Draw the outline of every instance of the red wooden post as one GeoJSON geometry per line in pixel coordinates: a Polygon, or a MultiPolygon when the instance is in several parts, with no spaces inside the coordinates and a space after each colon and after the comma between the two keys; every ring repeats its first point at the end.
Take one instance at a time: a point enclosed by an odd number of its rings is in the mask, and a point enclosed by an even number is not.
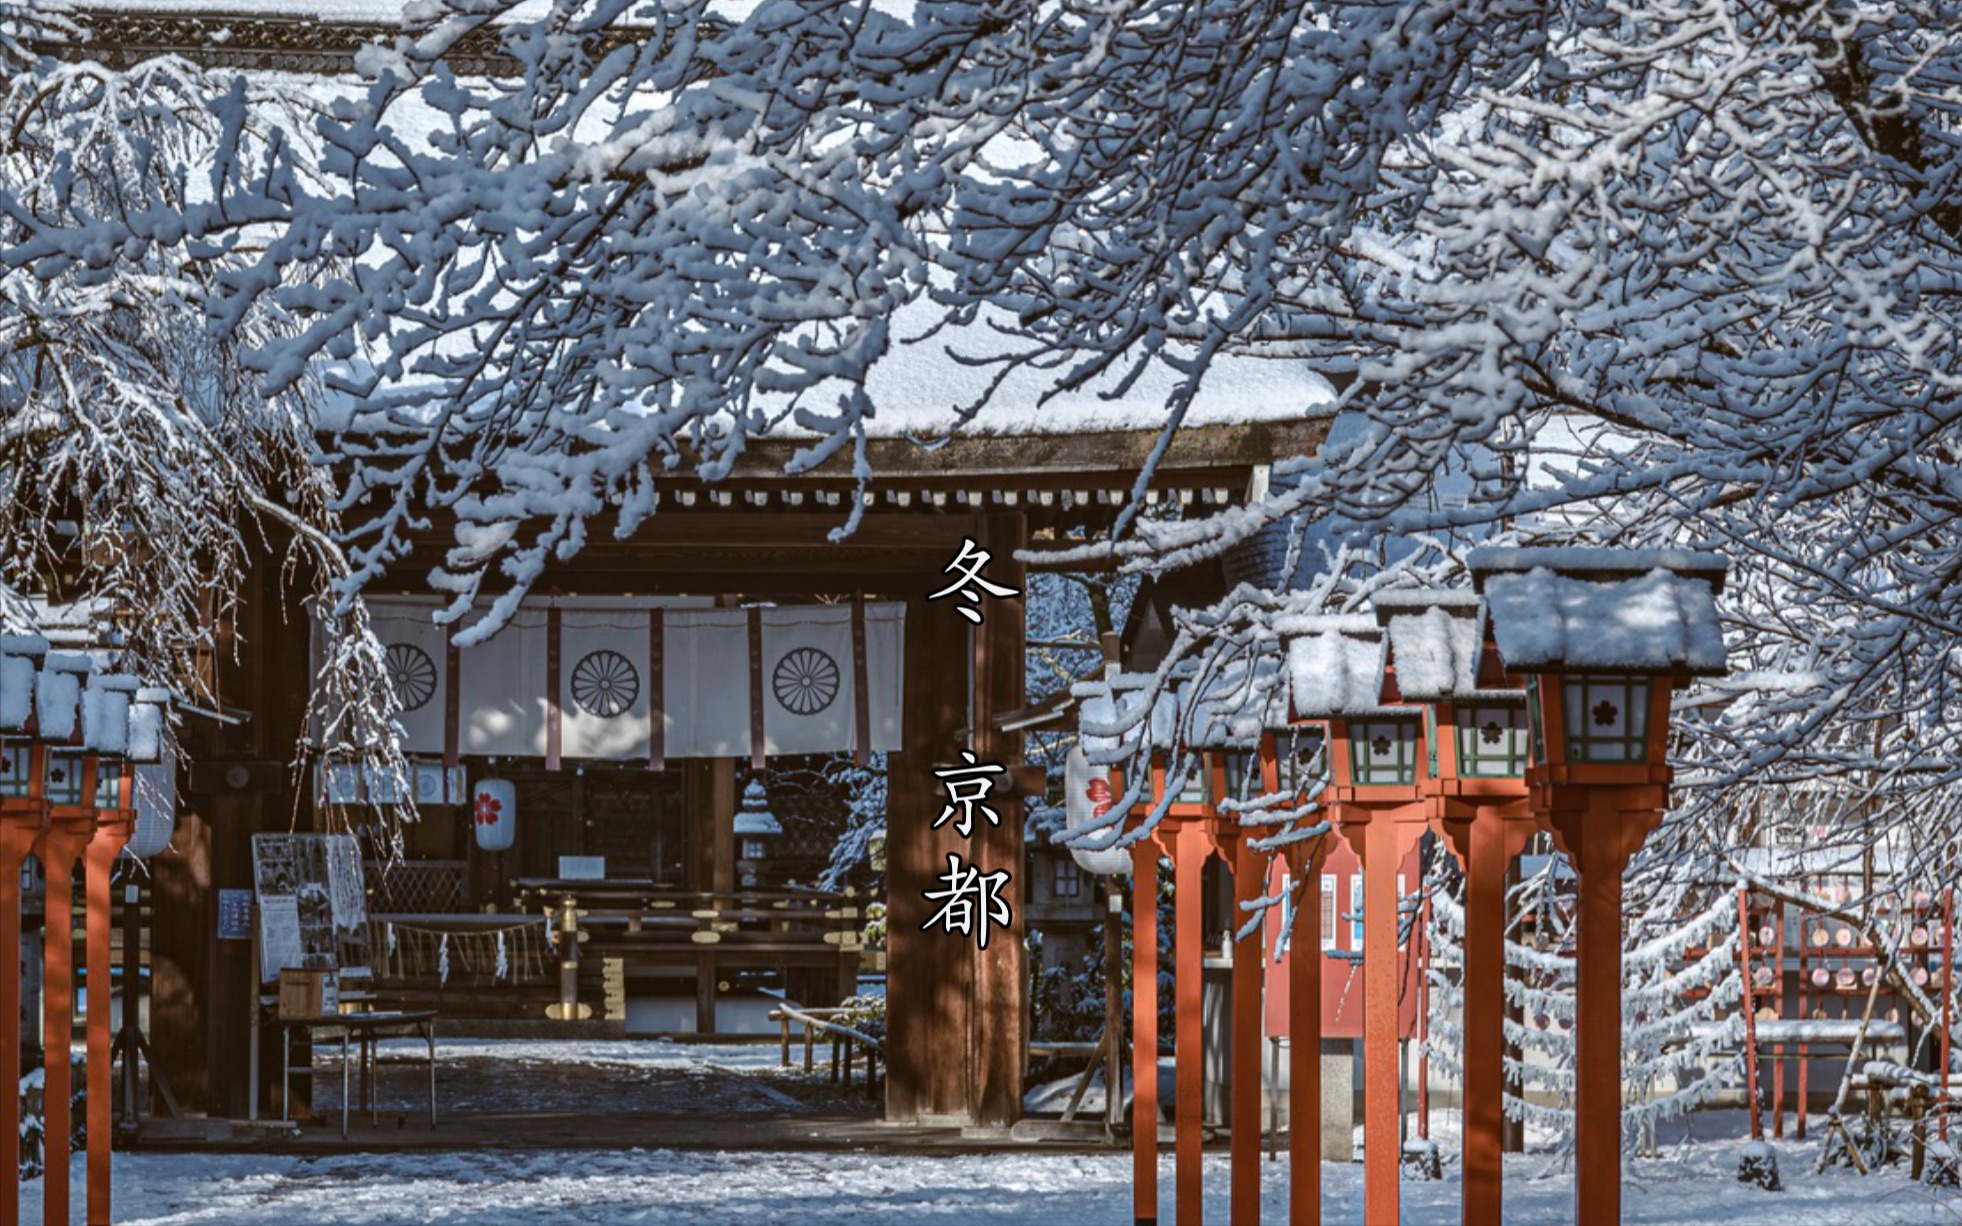
{"type": "Polygon", "coordinates": [[[1288,989],[1290,1062],[1289,1089],[1289,1221],[1295,1226],[1320,1226],[1321,1110],[1320,1046],[1321,1026],[1320,870],[1326,838],[1319,838],[1306,845],[1297,844],[1289,849],[1290,862],[1301,883],[1289,945],[1288,989]]]}
{"type": "MultiPolygon", "coordinates": [[[[1508,865],[1522,851],[1534,828],[1524,795],[1512,800],[1490,799],[1474,804],[1447,803],[1441,825],[1465,872],[1463,1004],[1462,1155],[1462,1214],[1468,1226],[1494,1226],[1503,1219],[1503,1100],[1506,1083],[1504,1061],[1506,898],[1508,865]]],[[[1493,787],[1515,781],[1491,780],[1493,787]]]]}
{"type": "MultiPolygon", "coordinates": [[[[1944,890],[1943,953],[1944,979],[1941,1031],[1939,1049],[1941,1068],[1941,1091],[1945,1104],[1948,1099],[1950,1072],[1954,983],[1953,962],[1955,951],[1954,932],[1955,912],[1953,887],[1944,890]]],[[[1948,1118],[1951,1112],[1945,1109],[1939,1116],[1939,1134],[1945,1140],[1948,1135],[1948,1118]]]]}
{"type": "MultiPolygon", "coordinates": [[[[67,1226],[70,1219],[71,1046],[73,1019],[73,969],[72,874],[88,837],[73,818],[55,817],[35,848],[46,876],[44,939],[44,998],[43,1021],[44,1221],[50,1226],[67,1226]]],[[[86,759],[92,774],[94,759],[86,759]]]]}
{"type": "Polygon", "coordinates": [[[1749,1121],[1753,1141],[1763,1141],[1764,1135],[1759,1099],[1758,1052],[1756,1037],[1754,987],[1752,980],[1750,919],[1748,889],[1739,885],[1738,891],[1740,945],[1739,955],[1742,978],[1742,1001],[1745,1024],[1747,1091],[1749,1099],[1749,1121]]]}
{"type": "Polygon", "coordinates": [[[1133,845],[1134,869],[1132,896],[1132,1027],[1133,1033],[1132,1074],[1133,1088],[1132,1133],[1134,1168],[1134,1217],[1139,1226],[1158,1222],[1158,1080],[1157,879],[1159,848],[1149,837],[1133,845]]]}
{"type": "MultiPolygon", "coordinates": [[[[1231,1165],[1230,1217],[1235,1226],[1260,1222],[1261,1124],[1262,987],[1265,956],[1264,925],[1255,921],[1250,935],[1234,942],[1232,972],[1231,1165]]],[[[1264,895],[1267,857],[1252,850],[1245,835],[1235,839],[1233,853],[1235,892],[1241,902],[1250,902],[1264,895]]],[[[1248,915],[1235,907],[1234,924],[1240,924],[1248,915]]]]}
{"type": "MultiPolygon", "coordinates": [[[[1557,800],[1578,799],[1584,808],[1559,808],[1548,816],[1557,844],[1567,854],[1578,879],[1579,904],[1576,952],[1576,1221],[1590,1223],[1618,1223],[1621,1219],[1621,1061],[1622,875],[1631,856],[1661,817],[1660,788],[1653,797],[1642,795],[1647,789],[1581,786],[1554,790],[1557,800]]],[[[1668,688],[1658,685],[1657,691],[1666,707],[1668,688]]]]}
{"type": "MultiPolygon", "coordinates": [[[[125,805],[134,803],[128,797],[117,797],[118,808],[104,811],[85,853],[85,953],[89,993],[86,1023],[87,1219],[92,1225],[111,1221],[111,1181],[112,1081],[110,961],[111,907],[110,880],[115,861],[131,837],[134,814],[125,805]]],[[[138,996],[135,982],[124,984],[124,1009],[136,1009],[138,996]]]]}
{"type": "Polygon", "coordinates": [[[1182,1224],[1200,1222],[1203,1208],[1202,1131],[1203,1082],[1202,1021],[1203,932],[1202,873],[1208,850],[1204,831],[1194,823],[1181,823],[1174,837],[1174,882],[1175,932],[1174,936],[1175,1048],[1175,1197],[1177,1220],[1182,1224]]]}
{"type": "Polygon", "coordinates": [[[1423,834],[1424,807],[1421,801],[1402,804],[1365,805],[1350,803],[1336,806],[1341,829],[1362,862],[1364,881],[1364,1036],[1365,1222],[1393,1223],[1399,1220],[1401,1143],[1401,1089],[1398,1063],[1399,1047],[1398,868],[1423,834]]]}
{"type": "MultiPolygon", "coordinates": [[[[0,1224],[16,1226],[19,1220],[20,1167],[21,987],[21,880],[24,863],[43,825],[43,801],[14,799],[0,801],[0,1083],[0,1155],[0,1224]]],[[[38,745],[30,753],[41,754],[38,745]]]]}

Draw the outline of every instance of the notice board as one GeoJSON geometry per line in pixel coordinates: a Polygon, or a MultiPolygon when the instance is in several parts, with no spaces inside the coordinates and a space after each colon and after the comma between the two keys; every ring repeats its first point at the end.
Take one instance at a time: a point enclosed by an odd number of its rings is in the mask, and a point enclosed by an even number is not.
{"type": "Polygon", "coordinates": [[[276,980],[282,968],[327,969],[367,965],[367,930],[360,842],[352,835],[314,834],[259,834],[252,836],[255,889],[259,906],[260,970],[263,983],[276,980]]]}

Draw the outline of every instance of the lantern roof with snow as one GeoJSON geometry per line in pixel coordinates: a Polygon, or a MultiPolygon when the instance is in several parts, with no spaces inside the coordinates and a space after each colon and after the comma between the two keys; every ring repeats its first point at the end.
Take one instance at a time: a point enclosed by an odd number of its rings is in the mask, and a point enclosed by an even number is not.
{"type": "Polygon", "coordinates": [[[1387,659],[1392,668],[1398,696],[1409,702],[1517,699],[1522,691],[1494,683],[1493,671],[1500,667],[1497,660],[1486,660],[1482,605],[1477,594],[1469,590],[1401,589],[1378,593],[1373,600],[1375,614],[1386,635],[1387,659]]]}
{"type": "Polygon", "coordinates": [[[1107,678],[1076,683],[1071,692],[1079,701],[1080,740],[1091,765],[1121,762],[1139,749],[1252,749],[1268,730],[1288,726],[1288,694],[1285,671],[1272,659],[1259,656],[1231,662],[1201,678],[1196,667],[1179,668],[1168,683],[1149,673],[1117,673],[1107,678]],[[1152,710],[1144,715],[1140,709],[1149,696],[1152,710]]]}
{"type": "Polygon", "coordinates": [[[136,676],[115,672],[109,665],[109,652],[53,651],[47,639],[36,635],[0,634],[0,732],[29,733],[38,740],[144,762],[160,760],[170,691],[142,685],[136,676]]]}
{"type": "Polygon", "coordinates": [[[1723,584],[1728,561],[1720,554],[1675,550],[1481,548],[1468,558],[1476,589],[1484,595],[1495,641],[1508,671],[1543,673],[1647,673],[1693,676],[1720,675],[1727,670],[1726,651],[1714,601],[1723,584]]]}
{"type": "Polygon", "coordinates": [[[1384,702],[1385,631],[1374,615],[1298,615],[1277,623],[1286,646],[1288,678],[1294,715],[1304,719],[1341,718],[1409,712],[1384,702]]]}
{"type": "Polygon", "coordinates": [[[740,808],[734,816],[733,831],[736,836],[749,837],[779,835],[783,833],[783,827],[768,809],[766,788],[760,778],[752,777],[746,785],[740,808]]]}

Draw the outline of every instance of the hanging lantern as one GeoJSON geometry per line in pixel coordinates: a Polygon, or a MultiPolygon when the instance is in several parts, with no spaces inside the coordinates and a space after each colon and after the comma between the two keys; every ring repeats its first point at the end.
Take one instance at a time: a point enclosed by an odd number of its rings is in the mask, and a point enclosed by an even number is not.
{"type": "MultiPolygon", "coordinates": [[[[1091,766],[1083,750],[1078,746],[1070,750],[1065,762],[1065,834],[1072,834],[1107,814],[1116,802],[1115,791],[1108,766],[1091,766]]],[[[1070,850],[1073,859],[1087,873],[1108,876],[1127,874],[1133,870],[1133,854],[1126,848],[1090,849],[1071,845],[1070,850]]]]}
{"type": "Polygon", "coordinates": [[[476,783],[473,794],[473,826],[478,847],[485,852],[505,852],[514,845],[516,830],[516,809],[515,786],[511,781],[500,779],[481,779],[476,783]]]}

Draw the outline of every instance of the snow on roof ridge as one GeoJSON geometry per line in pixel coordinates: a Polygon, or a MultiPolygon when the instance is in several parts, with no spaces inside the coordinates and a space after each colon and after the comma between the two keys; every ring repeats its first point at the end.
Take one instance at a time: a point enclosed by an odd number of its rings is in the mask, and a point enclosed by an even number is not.
{"type": "Polygon", "coordinates": [[[1473,549],[1466,559],[1476,592],[1484,592],[1487,581],[1493,576],[1543,569],[1571,577],[1590,576],[1632,578],[1659,570],[1708,582],[1714,595],[1721,593],[1729,564],[1727,556],[1717,552],[1670,548],[1640,549],[1598,546],[1483,546],[1473,549]]]}
{"type": "Polygon", "coordinates": [[[1475,615],[1481,603],[1477,592],[1466,588],[1421,588],[1410,587],[1389,589],[1372,594],[1371,601],[1380,622],[1392,614],[1434,608],[1475,615]]]}

